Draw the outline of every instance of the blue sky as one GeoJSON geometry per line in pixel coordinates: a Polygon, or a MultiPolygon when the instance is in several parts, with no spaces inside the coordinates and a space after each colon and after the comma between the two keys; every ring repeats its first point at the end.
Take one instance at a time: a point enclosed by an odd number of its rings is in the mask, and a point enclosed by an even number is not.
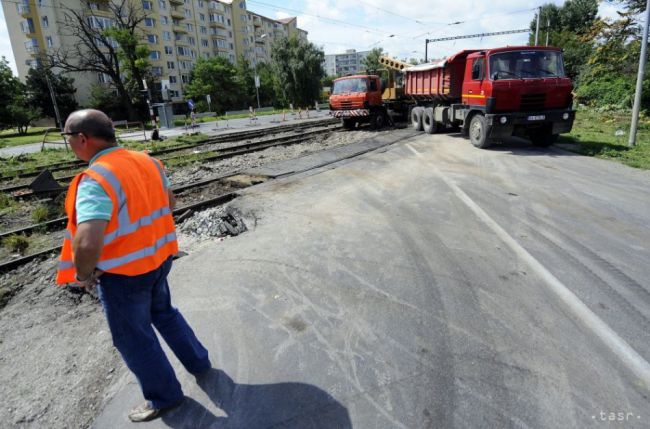
{"type": "MultiPolygon", "coordinates": [[[[392,56],[399,58],[424,58],[425,39],[529,28],[530,21],[534,18],[536,7],[549,2],[561,5],[565,0],[455,0],[411,0],[407,1],[385,0],[258,0],[247,0],[247,9],[271,18],[298,17],[298,26],[309,32],[309,40],[324,49],[326,54],[343,53],[346,49],[367,50],[380,46],[392,56]]],[[[429,43],[429,58],[441,58],[463,49],[527,44],[528,34],[517,34],[433,43],[429,43]]],[[[15,73],[15,66],[3,13],[0,8],[0,56],[7,57],[15,73]]],[[[599,12],[602,17],[615,17],[616,7],[602,1],[599,12]]],[[[544,41],[543,31],[539,40],[544,41]]],[[[14,7],[12,3],[4,6],[14,7]]]]}

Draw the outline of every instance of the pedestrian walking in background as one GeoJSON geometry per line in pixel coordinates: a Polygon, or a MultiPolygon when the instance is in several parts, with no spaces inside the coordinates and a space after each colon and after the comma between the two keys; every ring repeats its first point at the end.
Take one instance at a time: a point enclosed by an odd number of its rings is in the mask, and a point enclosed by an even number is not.
{"type": "Polygon", "coordinates": [[[167,277],[178,248],[172,214],[174,198],[161,163],[145,153],[131,151],[117,146],[112,122],[102,111],[89,109],[73,112],[67,119],[63,135],[77,157],[89,163],[89,167],[74,178],[69,187],[65,204],[68,221],[57,278],[57,284],[76,283],[85,288],[96,286],[112,336],[113,343],[140,384],[145,401],[129,412],[129,419],[136,422],[150,420],[181,403],[185,397],[173,369],[162,349],[153,327],[157,330],[187,370],[196,375],[206,372],[212,367],[207,352],[179,311],[172,306],[167,277]]]}

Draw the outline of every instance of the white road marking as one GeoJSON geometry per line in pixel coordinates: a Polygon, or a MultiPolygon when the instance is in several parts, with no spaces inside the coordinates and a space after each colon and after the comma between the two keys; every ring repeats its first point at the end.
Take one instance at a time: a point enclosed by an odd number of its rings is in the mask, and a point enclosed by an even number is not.
{"type": "MultiPolygon", "coordinates": [[[[573,313],[573,315],[598,337],[634,374],[643,383],[646,390],[650,390],[650,364],[610,327],[594,313],[573,293],[557,278],[514,239],[482,209],[450,179],[443,175],[434,165],[433,172],[444,181],[460,200],[496,234],[525,262],[544,280],[547,285],[573,313]]],[[[419,158],[425,157],[409,144],[405,146],[419,158]]]]}

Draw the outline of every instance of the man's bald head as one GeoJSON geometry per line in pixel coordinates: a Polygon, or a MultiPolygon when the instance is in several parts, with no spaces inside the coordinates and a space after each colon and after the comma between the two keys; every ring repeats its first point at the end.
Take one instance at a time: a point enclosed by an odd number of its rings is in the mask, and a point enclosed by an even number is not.
{"type": "Polygon", "coordinates": [[[94,137],[97,139],[110,143],[106,146],[111,146],[116,143],[114,127],[110,118],[104,113],[98,110],[92,109],[82,109],[74,112],[70,114],[66,122],[66,131],[82,133],[90,137],[94,137]]]}

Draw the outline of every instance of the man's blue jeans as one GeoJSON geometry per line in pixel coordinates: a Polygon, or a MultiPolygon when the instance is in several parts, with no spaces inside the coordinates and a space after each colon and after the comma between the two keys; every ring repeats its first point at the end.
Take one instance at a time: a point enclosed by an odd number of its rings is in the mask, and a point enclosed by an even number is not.
{"type": "Polygon", "coordinates": [[[210,369],[211,365],[208,356],[208,352],[198,340],[180,312],[172,306],[167,279],[172,263],[171,257],[155,270],[138,276],[128,276],[106,273],[99,277],[98,292],[109,326],[115,346],[121,354],[128,367],[135,375],[139,382],[145,398],[153,403],[154,408],[165,408],[176,404],[184,398],[180,384],[169,361],[164,353],[152,326],[154,326],[183,365],[190,373],[199,373],[210,369]]]}

